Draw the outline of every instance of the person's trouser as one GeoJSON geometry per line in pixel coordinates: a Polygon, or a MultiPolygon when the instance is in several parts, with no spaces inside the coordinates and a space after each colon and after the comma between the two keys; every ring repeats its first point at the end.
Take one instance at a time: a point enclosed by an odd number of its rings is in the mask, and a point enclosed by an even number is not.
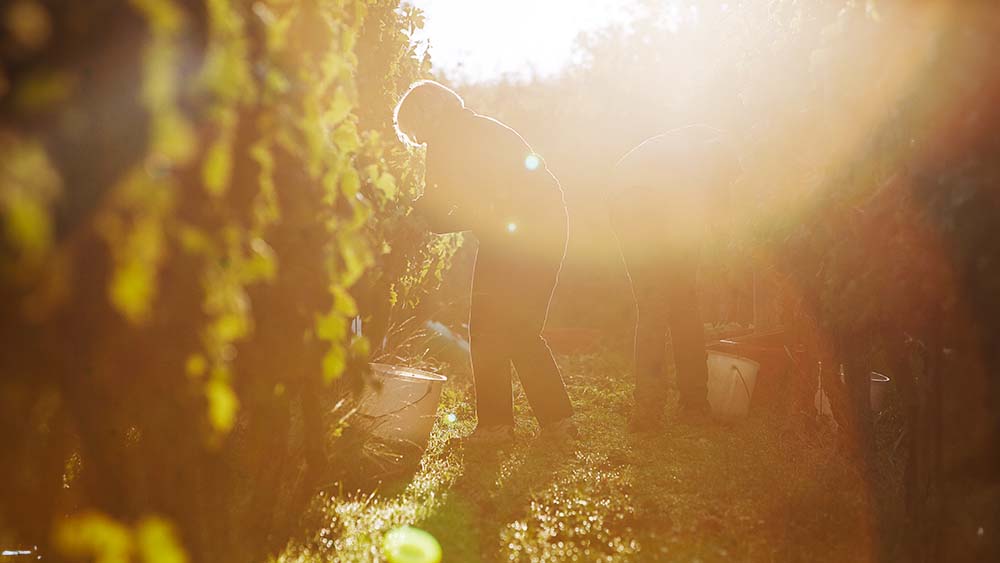
{"type": "Polygon", "coordinates": [[[704,343],[704,329],[700,315],[696,280],[699,258],[698,245],[693,241],[669,240],[669,226],[652,228],[619,217],[614,224],[632,288],[637,316],[635,335],[635,397],[638,408],[654,410],[663,406],[666,400],[665,336],[670,333],[677,383],[682,409],[707,410],[707,360],[704,343]]]}
{"type": "Polygon", "coordinates": [[[513,410],[511,364],[515,368],[534,415],[543,427],[572,415],[572,406],[552,354],[541,334],[565,250],[565,237],[563,233],[562,240],[530,246],[508,247],[481,243],[477,256],[474,276],[470,323],[470,339],[477,408],[478,424],[483,427],[513,424],[513,410]]]}

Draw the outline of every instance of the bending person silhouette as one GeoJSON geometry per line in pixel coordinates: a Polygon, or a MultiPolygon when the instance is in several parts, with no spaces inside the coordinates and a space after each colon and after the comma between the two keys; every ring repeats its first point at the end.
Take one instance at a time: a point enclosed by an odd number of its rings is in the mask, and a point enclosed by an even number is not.
{"type": "Polygon", "coordinates": [[[706,355],[704,344],[704,329],[699,310],[696,280],[702,243],[707,233],[706,225],[712,204],[720,201],[740,171],[739,160],[720,131],[704,125],[694,125],[674,130],[648,139],[622,157],[616,166],[609,204],[612,225],[618,238],[632,288],[637,315],[634,350],[635,384],[635,410],[629,424],[631,431],[651,431],[661,423],[666,397],[665,336],[670,333],[682,418],[694,421],[708,416],[706,355]]]}
{"type": "Polygon", "coordinates": [[[572,407],[558,369],[541,333],[566,248],[567,216],[561,185],[516,131],[496,120],[471,112],[455,92],[433,81],[414,83],[396,107],[396,128],[405,143],[426,145],[425,191],[413,210],[424,218],[434,233],[472,231],[479,241],[473,280],[470,322],[470,339],[478,422],[471,439],[476,442],[498,442],[513,438],[513,410],[511,364],[515,367],[533,412],[545,433],[576,435],[571,419],[572,407]]]}

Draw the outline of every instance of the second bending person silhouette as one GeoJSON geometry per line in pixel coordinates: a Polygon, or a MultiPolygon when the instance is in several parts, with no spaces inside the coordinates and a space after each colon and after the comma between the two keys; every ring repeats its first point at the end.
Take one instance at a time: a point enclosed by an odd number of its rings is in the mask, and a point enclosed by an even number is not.
{"type": "Polygon", "coordinates": [[[470,336],[478,425],[469,439],[476,443],[497,443],[513,438],[513,412],[511,363],[515,368],[533,412],[545,434],[575,436],[571,403],[552,354],[541,334],[566,249],[567,213],[560,184],[518,133],[498,121],[472,112],[455,92],[433,81],[423,81],[413,84],[396,107],[395,122],[403,142],[426,145],[425,192],[415,204],[414,211],[424,217],[433,233],[471,231],[479,241],[473,280],[470,322],[470,336]]]}
{"type": "Polygon", "coordinates": [[[703,326],[699,311],[696,279],[706,227],[713,204],[723,203],[729,187],[741,171],[738,157],[721,131],[704,125],[692,125],[652,137],[630,151],[616,165],[609,203],[612,225],[618,238],[632,288],[637,314],[635,334],[635,410],[629,424],[630,430],[641,432],[655,429],[661,421],[667,396],[665,338],[668,331],[671,339],[682,418],[689,421],[704,420],[710,412],[706,393],[708,377],[703,326]]]}

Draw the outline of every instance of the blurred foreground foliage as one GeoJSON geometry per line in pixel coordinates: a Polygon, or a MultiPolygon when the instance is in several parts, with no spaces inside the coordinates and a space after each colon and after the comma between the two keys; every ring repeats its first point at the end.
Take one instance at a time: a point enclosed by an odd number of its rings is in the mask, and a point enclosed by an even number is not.
{"type": "Polygon", "coordinates": [[[390,325],[439,282],[462,238],[432,236],[408,215],[420,188],[420,157],[396,143],[390,111],[406,85],[427,73],[430,60],[417,58],[408,36],[422,24],[419,12],[393,1],[229,0],[17,1],[4,4],[0,81],[0,339],[0,436],[6,459],[0,470],[0,545],[38,545],[45,556],[114,561],[250,561],[281,547],[338,455],[335,435],[364,383],[369,354],[379,353],[390,325]]]}

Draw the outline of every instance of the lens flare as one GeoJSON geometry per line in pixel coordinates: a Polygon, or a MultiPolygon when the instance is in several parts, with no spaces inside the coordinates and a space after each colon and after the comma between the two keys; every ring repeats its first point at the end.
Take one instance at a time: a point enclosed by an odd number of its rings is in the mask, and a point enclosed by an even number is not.
{"type": "Polygon", "coordinates": [[[510,223],[507,223],[506,228],[509,233],[512,233],[516,232],[518,227],[516,223],[512,222],[508,222],[510,223]]]}
{"type": "Polygon", "coordinates": [[[524,165],[527,170],[532,171],[536,170],[540,166],[541,162],[540,158],[534,154],[530,154],[525,157],[524,165]]]}
{"type": "Polygon", "coordinates": [[[422,529],[408,526],[403,526],[389,531],[385,536],[383,544],[383,554],[390,563],[439,563],[442,558],[441,546],[435,537],[422,529]]]}

